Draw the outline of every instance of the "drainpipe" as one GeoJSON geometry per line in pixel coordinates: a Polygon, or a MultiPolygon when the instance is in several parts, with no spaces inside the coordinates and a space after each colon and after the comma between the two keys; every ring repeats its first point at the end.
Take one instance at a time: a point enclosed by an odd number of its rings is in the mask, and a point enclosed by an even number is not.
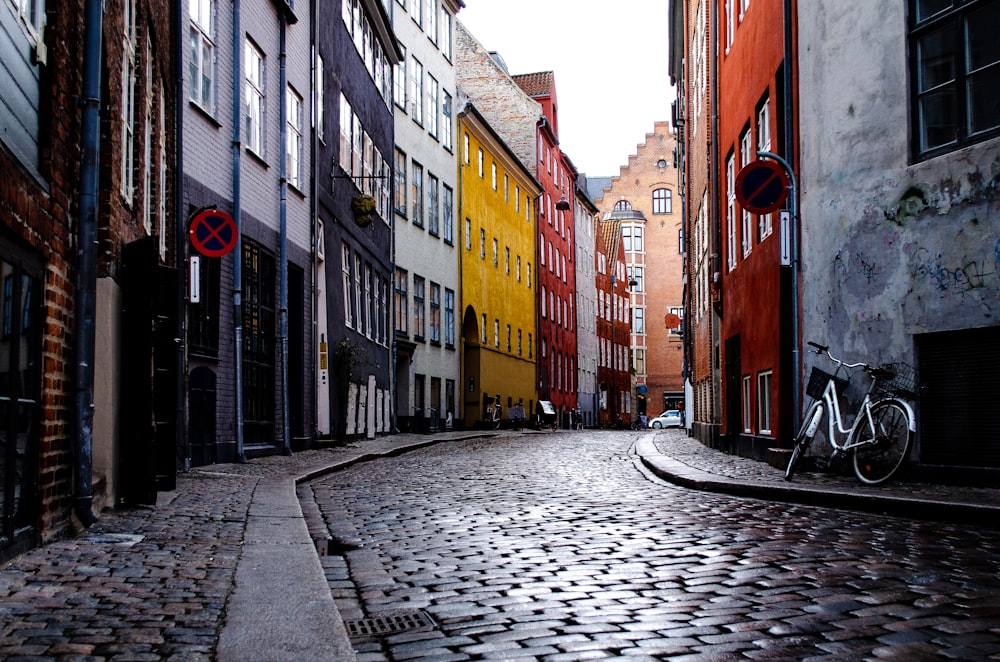
{"type": "MultiPolygon", "coordinates": [[[[710,95],[712,112],[710,134],[710,185],[713,226],[713,252],[712,256],[713,270],[713,279],[718,289],[721,285],[721,228],[719,200],[719,151],[718,147],[719,133],[718,124],[719,120],[718,107],[719,92],[718,87],[718,11],[712,11],[710,25],[710,45],[712,56],[709,60],[711,74],[710,95]]],[[[721,430],[721,400],[718,407],[713,407],[715,416],[719,416],[718,423],[721,430]]],[[[721,365],[712,368],[718,368],[720,383],[723,379],[721,365]]],[[[716,324],[716,332],[722,317],[717,315],[716,324]]],[[[713,350],[713,357],[719,354],[713,350]]],[[[715,393],[721,393],[720,387],[715,393]]]]}
{"type": "Polygon", "coordinates": [[[233,67],[232,110],[233,136],[232,140],[233,218],[237,228],[238,240],[234,251],[233,268],[233,316],[234,338],[234,367],[236,427],[236,460],[240,463],[247,462],[244,450],[244,429],[242,371],[243,340],[241,291],[242,287],[242,236],[241,213],[241,135],[240,131],[241,117],[241,55],[240,0],[233,0],[233,32],[232,37],[233,67]]]}
{"type": "MultiPolygon", "coordinates": [[[[312,73],[310,94],[313,123],[310,144],[310,251],[311,274],[309,278],[310,286],[310,315],[311,325],[312,359],[309,372],[311,388],[312,417],[310,439],[315,440],[318,436],[318,402],[317,373],[319,356],[313,352],[318,352],[318,322],[317,318],[318,304],[317,285],[316,281],[318,262],[317,250],[318,246],[318,208],[317,201],[318,187],[316,173],[319,134],[323,127],[318,124],[316,93],[319,89],[318,82],[325,73],[317,68],[319,46],[316,27],[318,22],[318,1],[312,0],[310,8],[310,39],[312,60],[311,65],[312,73]]],[[[323,104],[324,100],[319,98],[318,103],[323,104]]]]}
{"type": "MultiPolygon", "coordinates": [[[[799,277],[800,265],[799,260],[797,202],[798,190],[793,182],[790,201],[791,216],[789,232],[790,237],[792,268],[792,338],[793,416],[792,435],[799,429],[801,421],[801,398],[802,362],[800,351],[800,306],[799,277]]],[[[785,149],[787,161],[785,167],[794,183],[794,154],[795,140],[793,86],[794,53],[793,44],[793,23],[792,0],[784,0],[784,111],[785,115],[784,132],[785,149]]]]}
{"type": "MultiPolygon", "coordinates": [[[[177,324],[176,329],[178,341],[176,363],[176,430],[175,437],[184,450],[184,470],[189,471],[191,467],[191,450],[189,438],[186,432],[185,380],[186,334],[186,276],[185,272],[186,258],[186,216],[183,201],[183,115],[185,106],[184,95],[184,66],[176,66],[177,78],[175,92],[175,145],[174,194],[176,209],[175,252],[175,262],[177,269],[178,294],[177,299],[177,324]]],[[[182,62],[186,47],[184,30],[186,15],[184,3],[178,2],[175,8],[175,25],[176,35],[174,57],[178,63],[182,62]]]]}
{"type": "MultiPolygon", "coordinates": [[[[288,273],[287,244],[287,191],[288,185],[287,158],[281,158],[279,169],[280,194],[279,211],[279,334],[281,358],[281,372],[280,376],[282,404],[283,450],[284,455],[291,455],[288,395],[288,273]]],[[[286,41],[287,23],[283,12],[280,21],[279,87],[280,91],[280,145],[287,150],[287,128],[288,106],[286,59],[286,41]]]]}
{"type": "Polygon", "coordinates": [[[74,511],[82,525],[88,527],[98,520],[92,509],[93,496],[92,485],[94,394],[95,324],[96,308],[96,259],[98,248],[97,217],[99,172],[100,107],[103,0],[86,0],[84,9],[85,35],[83,70],[81,145],[78,242],[77,253],[78,265],[75,300],[75,321],[76,349],[74,423],[76,429],[74,478],[75,488],[74,511]]]}

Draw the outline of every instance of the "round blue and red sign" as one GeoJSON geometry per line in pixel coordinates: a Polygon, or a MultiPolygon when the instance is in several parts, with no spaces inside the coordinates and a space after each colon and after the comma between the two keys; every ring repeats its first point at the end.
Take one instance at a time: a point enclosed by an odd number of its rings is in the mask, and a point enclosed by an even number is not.
{"type": "Polygon", "coordinates": [[[207,209],[197,213],[189,224],[189,239],[194,249],[201,254],[207,257],[221,257],[234,250],[239,238],[239,233],[234,219],[228,214],[216,209],[207,209]]]}
{"type": "Polygon", "coordinates": [[[775,211],[781,207],[788,195],[789,183],[789,178],[783,167],[774,161],[758,160],[748,164],[738,173],[735,183],[735,194],[743,209],[753,214],[767,214],[775,211]]]}

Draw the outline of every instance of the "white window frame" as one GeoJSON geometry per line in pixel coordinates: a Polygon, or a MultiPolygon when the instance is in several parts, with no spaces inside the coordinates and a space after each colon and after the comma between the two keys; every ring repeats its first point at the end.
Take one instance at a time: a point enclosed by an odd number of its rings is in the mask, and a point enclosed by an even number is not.
{"type": "Polygon", "coordinates": [[[192,58],[189,64],[189,100],[210,114],[214,113],[215,97],[215,0],[189,0],[190,33],[189,54],[192,58]]]}
{"type": "Polygon", "coordinates": [[[735,215],[736,200],[735,195],[735,156],[730,154],[726,162],[726,195],[727,205],[726,209],[727,229],[727,270],[732,271],[736,265],[736,238],[735,215]]]}
{"type": "Polygon", "coordinates": [[[752,433],[752,414],[753,410],[752,406],[751,389],[751,376],[748,374],[742,377],[742,425],[744,433],[752,433]]]}
{"type": "Polygon", "coordinates": [[[136,0],[123,0],[123,13],[124,29],[122,38],[123,50],[121,73],[121,133],[120,192],[128,204],[133,203],[134,185],[134,139],[136,66],[137,62],[136,0]]]}
{"type": "Polygon", "coordinates": [[[245,142],[246,148],[262,158],[266,156],[265,152],[266,102],[265,86],[266,60],[263,52],[248,36],[245,40],[245,51],[244,102],[245,142]]]}
{"type": "MultiPolygon", "coordinates": [[[[770,109],[769,99],[765,99],[760,108],[757,114],[757,141],[758,151],[765,152],[771,152],[770,109]]],[[[773,231],[773,214],[761,214],[758,219],[758,231],[759,241],[771,235],[773,231]]]]}
{"type": "Polygon", "coordinates": [[[772,434],[771,423],[772,425],[772,370],[758,372],[757,379],[757,417],[758,429],[760,434],[772,434]]]}
{"type": "MultiPolygon", "coordinates": [[[[741,245],[742,255],[744,259],[749,256],[752,250],[753,242],[753,221],[751,213],[741,207],[741,245]]],[[[752,141],[749,127],[740,137],[740,161],[741,169],[746,166],[753,160],[752,155],[752,141]]]]}
{"type": "Polygon", "coordinates": [[[289,84],[286,89],[286,119],[287,123],[286,140],[286,176],[288,184],[298,189],[302,189],[301,165],[302,147],[303,142],[302,135],[303,131],[302,122],[302,96],[289,84]]]}

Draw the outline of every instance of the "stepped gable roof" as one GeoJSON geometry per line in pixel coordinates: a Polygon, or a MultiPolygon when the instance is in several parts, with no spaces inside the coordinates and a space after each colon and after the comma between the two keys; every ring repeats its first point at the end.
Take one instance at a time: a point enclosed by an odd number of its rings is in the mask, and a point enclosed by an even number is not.
{"type": "Polygon", "coordinates": [[[524,74],[519,74],[511,77],[523,91],[528,95],[533,97],[538,96],[543,96],[551,94],[554,75],[552,71],[524,74]]]}

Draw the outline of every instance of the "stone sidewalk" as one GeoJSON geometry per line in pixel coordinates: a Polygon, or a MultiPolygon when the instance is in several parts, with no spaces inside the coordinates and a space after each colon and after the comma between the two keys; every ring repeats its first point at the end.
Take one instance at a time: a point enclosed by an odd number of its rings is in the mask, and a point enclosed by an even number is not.
{"type": "MultiPolygon", "coordinates": [[[[0,660],[48,659],[97,660],[350,660],[355,658],[341,618],[330,594],[313,538],[296,495],[296,485],[356,463],[396,454],[431,444],[487,435],[532,433],[526,432],[448,432],[429,435],[399,435],[235,464],[201,467],[179,476],[177,490],[160,494],[157,506],[102,513],[101,521],[75,538],[57,541],[25,553],[0,568],[0,660]]],[[[852,478],[821,474],[798,474],[794,482],[784,482],[782,473],[770,465],[708,449],[679,430],[620,432],[635,437],[634,451],[649,471],[664,479],[687,487],[752,497],[925,518],[1000,524],[1000,490],[895,483],[874,487],[858,485],[852,478]]],[[[575,434],[561,430],[544,434],[575,434]]]]}

